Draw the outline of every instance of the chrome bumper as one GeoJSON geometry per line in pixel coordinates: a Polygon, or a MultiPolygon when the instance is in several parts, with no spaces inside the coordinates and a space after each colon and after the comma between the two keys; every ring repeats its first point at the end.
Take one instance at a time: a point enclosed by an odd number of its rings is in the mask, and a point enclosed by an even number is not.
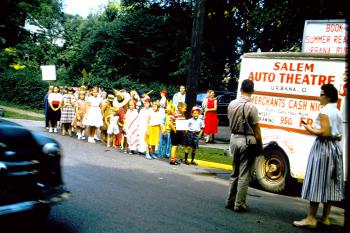
{"type": "Polygon", "coordinates": [[[70,192],[66,191],[63,191],[58,194],[52,195],[45,199],[36,200],[32,201],[27,201],[11,204],[0,206],[0,216],[3,216],[18,213],[30,211],[39,207],[43,205],[52,205],[57,204],[70,198],[70,192]]]}

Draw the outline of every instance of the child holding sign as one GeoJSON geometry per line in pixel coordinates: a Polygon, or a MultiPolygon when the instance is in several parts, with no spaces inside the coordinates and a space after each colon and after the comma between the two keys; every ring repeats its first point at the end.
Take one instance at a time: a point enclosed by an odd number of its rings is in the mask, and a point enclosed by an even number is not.
{"type": "Polygon", "coordinates": [[[186,103],[182,102],[179,102],[177,108],[177,109],[173,114],[170,122],[171,134],[170,134],[172,146],[171,148],[170,165],[179,165],[179,163],[176,159],[177,155],[177,149],[180,144],[183,144],[184,134],[185,130],[187,130],[186,127],[183,128],[184,125],[186,125],[186,119],[184,114],[186,111],[187,107],[186,103]]]}

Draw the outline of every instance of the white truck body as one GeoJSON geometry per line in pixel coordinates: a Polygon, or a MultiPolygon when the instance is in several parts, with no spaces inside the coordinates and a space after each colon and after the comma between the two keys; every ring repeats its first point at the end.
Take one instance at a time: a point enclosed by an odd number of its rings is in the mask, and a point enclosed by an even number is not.
{"type": "MultiPolygon", "coordinates": [[[[339,109],[343,112],[344,120],[344,134],[345,132],[345,90],[346,86],[344,82],[345,77],[346,65],[345,56],[337,54],[318,54],[296,53],[245,53],[242,58],[238,91],[242,81],[248,78],[254,81],[255,87],[255,91],[252,97],[252,102],[257,106],[259,113],[261,130],[264,144],[274,141],[283,151],[288,158],[287,164],[282,165],[275,161],[270,164],[265,163],[265,168],[261,168],[264,174],[268,169],[277,171],[281,165],[289,167],[286,169],[282,167],[283,172],[287,170],[290,176],[299,180],[303,180],[305,174],[308,157],[311,147],[316,137],[309,134],[304,128],[301,122],[303,120],[312,125],[319,111],[322,107],[319,103],[320,86],[327,83],[332,83],[339,91],[339,100],[337,104],[339,109]]],[[[347,138],[343,137],[343,145],[345,149],[347,138]]],[[[277,179],[278,174],[273,174],[270,179],[277,179]]],[[[344,164],[347,157],[344,150],[345,159],[344,164]]]]}

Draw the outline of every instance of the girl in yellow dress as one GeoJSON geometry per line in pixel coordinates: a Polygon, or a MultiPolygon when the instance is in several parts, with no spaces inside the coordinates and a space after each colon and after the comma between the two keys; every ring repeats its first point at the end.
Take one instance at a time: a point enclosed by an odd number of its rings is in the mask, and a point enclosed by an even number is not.
{"type": "Polygon", "coordinates": [[[153,102],[152,105],[152,110],[153,110],[148,118],[148,125],[145,140],[147,144],[146,149],[146,158],[148,159],[157,158],[156,153],[155,155],[156,149],[157,145],[158,146],[161,132],[163,135],[164,131],[164,128],[162,124],[162,114],[159,110],[159,105],[157,102],[153,102]]]}

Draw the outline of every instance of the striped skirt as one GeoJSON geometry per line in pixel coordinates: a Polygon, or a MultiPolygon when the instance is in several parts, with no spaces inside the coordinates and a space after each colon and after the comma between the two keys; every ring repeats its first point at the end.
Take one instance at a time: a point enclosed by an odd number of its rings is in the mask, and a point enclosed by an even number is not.
{"type": "Polygon", "coordinates": [[[302,189],[301,197],[312,202],[325,203],[329,201],[342,201],[344,198],[344,185],[343,162],[343,156],[342,149],[338,141],[326,139],[321,137],[317,137],[312,147],[310,152],[305,176],[302,189]]]}

